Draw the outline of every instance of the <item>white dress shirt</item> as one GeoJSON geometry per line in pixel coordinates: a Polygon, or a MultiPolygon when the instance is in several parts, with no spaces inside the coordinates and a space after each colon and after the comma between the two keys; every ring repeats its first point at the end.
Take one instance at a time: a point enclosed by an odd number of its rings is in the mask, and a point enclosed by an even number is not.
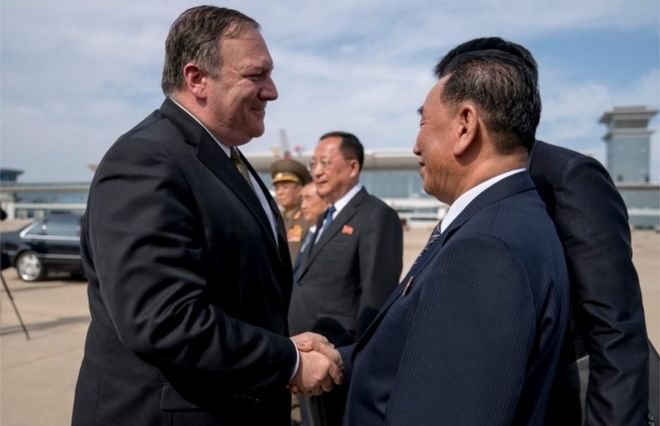
{"type": "MultiPolygon", "coordinates": [[[[256,190],[260,187],[256,179],[248,168],[248,172],[252,185],[263,209],[269,219],[276,244],[278,244],[278,237],[275,217],[262,190],[256,190]]],[[[185,108],[173,99],[169,99],[187,113],[201,125],[218,145],[227,156],[229,159],[230,155],[230,148],[220,142],[197,118],[185,108]]],[[[289,381],[292,381],[298,371],[300,363],[300,353],[294,342],[294,347],[296,350],[296,362],[292,371],[289,381]]]]}
{"type": "Polygon", "coordinates": [[[450,207],[446,215],[441,222],[440,232],[444,232],[448,227],[459,215],[477,196],[496,183],[511,175],[525,171],[525,168],[521,168],[517,169],[511,170],[493,177],[477,185],[459,196],[450,207]]]}
{"type": "MultiPolygon", "coordinates": [[[[333,204],[335,211],[332,216],[333,221],[340,212],[363,187],[362,183],[358,183],[353,187],[343,196],[333,204]]],[[[319,241],[321,235],[324,229],[323,223],[315,239],[315,243],[319,241]]]]}
{"type": "MultiPolygon", "coordinates": [[[[250,180],[255,193],[262,207],[268,218],[276,244],[279,245],[278,243],[277,222],[264,193],[260,190],[256,190],[260,187],[254,175],[247,169],[250,180]]],[[[230,156],[230,147],[228,147],[218,140],[208,129],[208,128],[191,113],[172,98],[169,99],[187,113],[201,125],[229,158],[230,156]]]]}

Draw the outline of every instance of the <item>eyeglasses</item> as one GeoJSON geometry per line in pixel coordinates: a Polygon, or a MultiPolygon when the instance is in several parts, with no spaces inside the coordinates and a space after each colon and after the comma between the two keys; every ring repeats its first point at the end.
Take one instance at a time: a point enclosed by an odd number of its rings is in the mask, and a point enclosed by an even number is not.
{"type": "Polygon", "coordinates": [[[326,158],[322,158],[321,160],[317,161],[313,159],[308,163],[308,169],[311,173],[315,169],[317,165],[321,167],[322,170],[326,170],[332,165],[332,161],[331,160],[326,158]]]}

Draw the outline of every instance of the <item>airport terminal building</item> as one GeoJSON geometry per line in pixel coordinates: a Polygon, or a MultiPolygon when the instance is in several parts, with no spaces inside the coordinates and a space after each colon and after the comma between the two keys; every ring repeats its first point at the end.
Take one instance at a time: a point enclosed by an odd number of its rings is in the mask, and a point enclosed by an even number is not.
{"type": "MultiPolygon", "coordinates": [[[[617,107],[601,116],[600,122],[607,126],[607,133],[603,138],[607,146],[607,167],[628,208],[631,227],[660,229],[660,184],[650,182],[650,139],[652,132],[648,127],[648,122],[658,111],[636,107],[617,107]]],[[[361,182],[370,193],[382,199],[398,211],[401,218],[410,223],[434,223],[443,218],[449,206],[438,201],[424,192],[419,174],[418,160],[410,150],[384,150],[372,151],[366,150],[361,182]]],[[[57,212],[84,212],[90,182],[54,183],[24,183],[17,180],[22,171],[13,169],[1,169],[0,174],[0,201],[9,218],[29,218],[57,212]]],[[[272,153],[246,155],[267,186],[271,183],[270,164],[277,159],[272,153]]],[[[310,161],[311,152],[293,154],[292,158],[306,164],[310,161]]]]}

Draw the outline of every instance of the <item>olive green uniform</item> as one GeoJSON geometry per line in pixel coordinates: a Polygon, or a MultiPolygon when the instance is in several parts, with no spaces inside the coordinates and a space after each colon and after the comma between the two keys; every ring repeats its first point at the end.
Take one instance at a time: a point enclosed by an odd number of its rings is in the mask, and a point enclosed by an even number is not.
{"type": "Polygon", "coordinates": [[[299,206],[293,209],[283,212],[283,218],[286,231],[289,250],[291,257],[292,263],[295,263],[297,255],[304,237],[310,225],[302,216],[302,213],[299,206]]]}

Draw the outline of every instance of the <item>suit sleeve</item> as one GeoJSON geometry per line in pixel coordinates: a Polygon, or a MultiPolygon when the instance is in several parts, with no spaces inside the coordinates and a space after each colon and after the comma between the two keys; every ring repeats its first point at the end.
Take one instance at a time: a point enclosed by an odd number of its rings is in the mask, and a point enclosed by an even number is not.
{"type": "Polygon", "coordinates": [[[100,284],[101,297],[120,339],[127,347],[149,363],[165,371],[185,372],[188,376],[218,381],[232,391],[247,391],[286,385],[296,361],[295,349],[289,339],[237,320],[208,300],[209,285],[222,286],[219,282],[207,283],[209,262],[204,231],[191,191],[169,154],[155,142],[147,140],[133,140],[111,150],[100,166],[88,203],[89,242],[92,248],[94,265],[100,284]]]}
{"type": "Polygon", "coordinates": [[[578,327],[590,356],[590,376],[586,402],[586,423],[592,425],[631,425],[644,424],[648,397],[648,351],[644,315],[638,278],[633,264],[627,211],[622,199],[605,169],[594,160],[579,156],[568,163],[556,190],[554,220],[566,254],[578,327]]]}
{"type": "Polygon", "coordinates": [[[379,205],[373,212],[368,220],[364,235],[362,235],[359,244],[359,252],[360,282],[361,292],[359,306],[356,339],[360,337],[374,318],[382,304],[397,284],[401,275],[403,252],[403,234],[402,227],[397,214],[394,210],[384,205],[379,205]]]}
{"type": "Polygon", "coordinates": [[[436,265],[417,284],[421,291],[414,312],[409,313],[410,334],[405,344],[385,416],[389,425],[426,424],[459,425],[512,425],[525,378],[527,361],[534,345],[537,321],[534,304],[527,273],[514,254],[500,241],[487,235],[473,235],[452,241],[443,249],[442,262],[436,265]]]}

